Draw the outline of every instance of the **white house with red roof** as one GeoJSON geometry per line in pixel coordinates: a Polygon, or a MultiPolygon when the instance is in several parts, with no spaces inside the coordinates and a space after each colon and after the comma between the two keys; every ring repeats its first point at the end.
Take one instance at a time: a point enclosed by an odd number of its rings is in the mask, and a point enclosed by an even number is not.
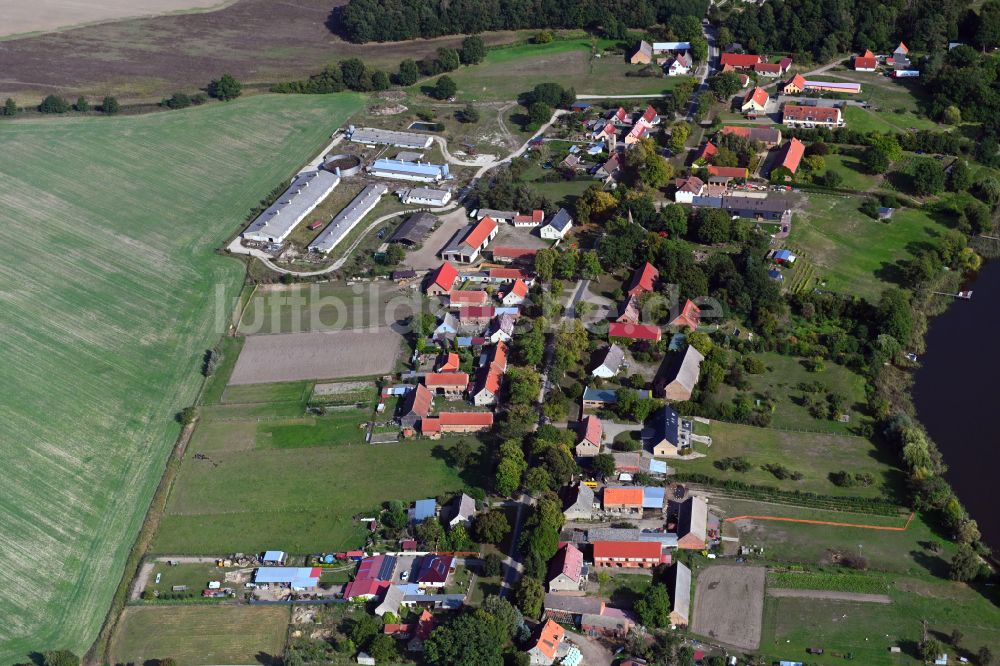
{"type": "Polygon", "coordinates": [[[577,457],[594,457],[600,453],[603,436],[603,426],[599,418],[593,415],[588,415],[583,420],[580,426],[579,439],[575,449],[577,457]]]}
{"type": "Polygon", "coordinates": [[[548,586],[549,592],[579,592],[586,579],[583,574],[584,566],[582,552],[573,543],[567,543],[560,547],[556,554],[549,563],[548,576],[548,586]]]}
{"type": "Polygon", "coordinates": [[[510,307],[518,305],[524,302],[528,293],[528,287],[524,280],[517,278],[508,291],[503,295],[502,299],[503,305],[510,307]]]}
{"type": "Polygon", "coordinates": [[[451,575],[455,569],[453,556],[440,555],[426,555],[421,562],[415,581],[421,589],[433,589],[445,587],[451,575]]]}
{"type": "Polygon", "coordinates": [[[564,628],[550,619],[543,625],[536,643],[528,652],[531,666],[550,666],[555,662],[559,648],[565,636],[564,628]]]}
{"type": "Polygon", "coordinates": [[[512,221],[513,226],[520,228],[533,228],[542,224],[544,220],[544,211],[540,209],[536,209],[528,214],[517,214],[512,221]]]}
{"type": "Polygon", "coordinates": [[[649,293],[654,290],[656,281],[660,275],[658,271],[651,263],[646,262],[643,267],[634,273],[629,287],[626,293],[631,296],[640,296],[645,293],[649,293]]]}
{"type": "Polygon", "coordinates": [[[648,105],[647,107],[637,121],[638,124],[642,124],[648,128],[653,126],[659,123],[660,119],[655,110],[652,106],[648,105]]]}
{"type": "Polygon", "coordinates": [[[645,124],[638,123],[625,135],[624,142],[625,146],[630,146],[636,143],[646,135],[649,128],[645,124]]]}
{"type": "Polygon", "coordinates": [[[693,65],[693,61],[689,52],[683,52],[674,57],[674,58],[666,68],[666,72],[668,76],[673,76],[688,75],[693,65]]]}

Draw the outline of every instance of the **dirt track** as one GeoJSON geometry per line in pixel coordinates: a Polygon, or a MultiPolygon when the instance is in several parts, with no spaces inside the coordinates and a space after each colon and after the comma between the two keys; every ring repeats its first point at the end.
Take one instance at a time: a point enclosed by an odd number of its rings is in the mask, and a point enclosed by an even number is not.
{"type": "Polygon", "coordinates": [[[780,588],[770,588],[766,591],[768,596],[784,598],[804,598],[822,600],[865,602],[885,604],[891,603],[891,599],[888,595],[829,591],[823,590],[815,590],[780,588]]]}
{"type": "Polygon", "coordinates": [[[720,565],[701,570],[697,580],[692,631],[711,638],[723,644],[746,650],[756,650],[760,645],[766,568],[720,565]]]}
{"type": "Polygon", "coordinates": [[[401,345],[401,335],[387,326],[376,329],[369,329],[253,336],[248,337],[231,376],[230,385],[252,384],[311,379],[332,379],[384,374],[393,370],[401,345]]]}

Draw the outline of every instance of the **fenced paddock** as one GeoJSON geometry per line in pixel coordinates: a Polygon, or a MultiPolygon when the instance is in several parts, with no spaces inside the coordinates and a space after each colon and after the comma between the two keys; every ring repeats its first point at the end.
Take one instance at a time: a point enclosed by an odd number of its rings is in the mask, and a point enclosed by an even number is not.
{"type": "Polygon", "coordinates": [[[252,336],[247,339],[230,380],[232,386],[311,379],[333,379],[386,374],[394,369],[402,340],[401,335],[389,327],[373,329],[252,336]]]}
{"type": "Polygon", "coordinates": [[[724,644],[747,650],[756,650],[760,643],[766,570],[762,567],[746,567],[721,565],[706,568],[698,575],[692,629],[696,633],[710,637],[724,644]]]}

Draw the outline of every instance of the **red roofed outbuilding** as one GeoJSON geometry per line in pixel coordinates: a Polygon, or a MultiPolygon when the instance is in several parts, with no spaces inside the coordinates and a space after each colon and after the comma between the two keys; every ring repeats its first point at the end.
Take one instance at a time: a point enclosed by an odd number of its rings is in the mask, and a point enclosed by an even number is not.
{"type": "Polygon", "coordinates": [[[646,262],[644,266],[633,274],[629,288],[626,293],[632,296],[638,296],[643,294],[653,292],[655,283],[659,276],[658,270],[650,263],[646,262]]]}
{"type": "Polygon", "coordinates": [[[805,144],[796,138],[792,138],[786,145],[781,157],[780,166],[789,170],[792,174],[796,173],[804,154],[805,148],[805,144]]]}
{"type": "Polygon", "coordinates": [[[723,67],[728,66],[735,68],[751,68],[765,60],[761,55],[747,54],[724,53],[720,57],[720,63],[723,67]]]}
{"type": "Polygon", "coordinates": [[[453,265],[446,261],[435,271],[431,274],[426,291],[427,295],[437,296],[449,293],[454,285],[458,275],[457,269],[453,265]]]}
{"type": "Polygon", "coordinates": [[[662,333],[659,327],[650,325],[634,324],[617,322],[609,323],[608,334],[610,338],[620,338],[632,340],[639,340],[657,342],[661,341],[662,333]]]}
{"type": "Polygon", "coordinates": [[[635,568],[652,568],[661,563],[662,555],[662,547],[660,543],[655,541],[630,542],[626,541],[612,542],[608,541],[593,543],[593,554],[595,566],[602,567],[635,568]]]}
{"type": "Polygon", "coordinates": [[[685,327],[695,331],[700,324],[701,312],[696,304],[692,300],[688,299],[681,311],[670,323],[671,326],[685,327]]]}

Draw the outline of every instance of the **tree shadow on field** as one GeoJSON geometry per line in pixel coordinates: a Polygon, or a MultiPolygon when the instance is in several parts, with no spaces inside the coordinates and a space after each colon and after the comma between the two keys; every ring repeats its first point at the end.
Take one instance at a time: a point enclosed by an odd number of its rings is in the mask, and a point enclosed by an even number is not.
{"type": "Polygon", "coordinates": [[[333,34],[343,39],[346,39],[343,28],[343,14],[344,6],[337,6],[332,9],[324,22],[325,27],[333,34]]]}
{"type": "Polygon", "coordinates": [[[258,652],[255,656],[257,663],[267,666],[277,666],[283,662],[279,657],[263,652],[258,652]]]}

